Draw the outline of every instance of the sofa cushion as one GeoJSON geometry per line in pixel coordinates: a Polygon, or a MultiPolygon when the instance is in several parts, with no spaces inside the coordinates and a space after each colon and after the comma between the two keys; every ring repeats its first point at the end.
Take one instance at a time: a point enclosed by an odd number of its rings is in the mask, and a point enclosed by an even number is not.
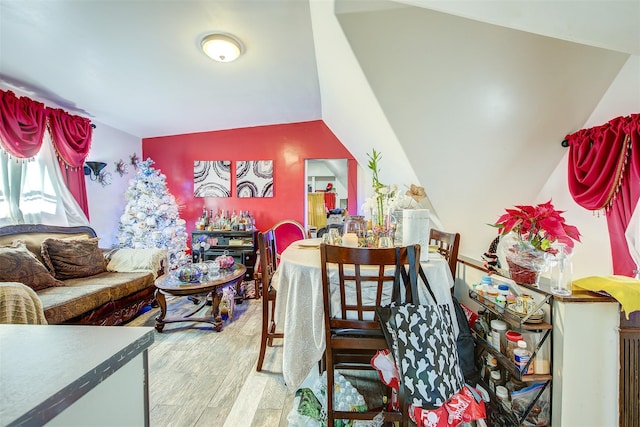
{"type": "Polygon", "coordinates": [[[59,324],[89,312],[102,306],[132,294],[142,289],[153,287],[154,280],[152,273],[122,273],[104,272],[90,277],[70,279],[66,280],[64,288],[51,288],[38,292],[47,320],[50,324],[59,324]]]}
{"type": "Polygon", "coordinates": [[[106,261],[101,250],[98,246],[98,238],[80,239],[69,239],[47,238],[42,243],[42,256],[46,265],[56,278],[61,280],[91,276],[106,271],[106,261]]]}
{"type": "MultiPolygon", "coordinates": [[[[41,250],[42,242],[47,238],[53,237],[64,238],[77,238],[75,239],[95,237],[88,234],[79,232],[77,233],[70,233],[68,234],[43,231],[41,232],[36,232],[9,234],[0,236],[0,246],[9,246],[13,240],[19,239],[25,242],[26,246],[36,257],[40,262],[44,264],[44,260],[42,259],[41,250]]],[[[46,228],[48,226],[42,226],[46,228]]]]}
{"type": "Polygon", "coordinates": [[[79,286],[89,284],[102,287],[109,289],[111,300],[116,300],[124,297],[146,288],[154,286],[154,278],[152,273],[148,272],[107,272],[86,278],[70,279],[65,281],[65,286],[79,286]]]}
{"type": "Polygon", "coordinates": [[[24,242],[20,240],[15,240],[11,246],[0,247],[0,281],[7,282],[20,282],[36,291],[42,290],[51,287],[55,287],[64,286],[64,283],[58,280],[51,275],[47,269],[36,257],[33,253],[28,250],[24,242]]]}
{"type": "Polygon", "coordinates": [[[167,249],[152,248],[142,249],[123,248],[121,249],[115,249],[104,255],[108,259],[107,271],[120,272],[136,272],[151,271],[155,277],[162,268],[162,263],[167,257],[167,249]]]}

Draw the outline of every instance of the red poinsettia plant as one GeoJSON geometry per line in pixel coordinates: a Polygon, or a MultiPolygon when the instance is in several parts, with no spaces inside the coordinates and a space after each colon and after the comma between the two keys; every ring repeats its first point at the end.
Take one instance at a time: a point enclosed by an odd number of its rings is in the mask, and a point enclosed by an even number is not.
{"type": "Polygon", "coordinates": [[[555,210],[551,200],[547,202],[533,206],[529,205],[515,206],[516,209],[506,209],[506,213],[501,216],[492,226],[497,227],[500,235],[505,235],[511,232],[516,233],[519,240],[527,243],[535,249],[553,254],[557,253],[557,249],[551,246],[556,242],[565,244],[568,248],[573,248],[575,241],[580,241],[580,233],[576,227],[566,224],[563,215],[564,211],[555,210]]]}

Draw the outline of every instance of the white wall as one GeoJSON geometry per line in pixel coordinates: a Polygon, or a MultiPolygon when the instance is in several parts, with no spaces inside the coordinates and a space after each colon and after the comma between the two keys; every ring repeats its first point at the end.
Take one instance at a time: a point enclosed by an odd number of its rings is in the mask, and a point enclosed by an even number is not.
{"type": "Polygon", "coordinates": [[[96,123],[93,135],[92,146],[87,157],[87,161],[100,161],[108,163],[104,170],[111,174],[111,184],[103,186],[96,181],[92,181],[86,176],[89,208],[90,224],[95,230],[100,239],[99,245],[103,248],[111,248],[116,242],[119,219],[123,212],[126,204],[125,192],[129,186],[129,181],[135,176],[136,170],[132,164],[130,157],[135,153],[142,161],[141,139],[100,123],[96,123]],[[122,160],[127,164],[128,172],[121,177],[115,170],[118,160],[122,160]]]}
{"type": "MultiPolygon", "coordinates": [[[[567,223],[577,226],[582,235],[582,243],[578,243],[573,256],[574,278],[596,275],[612,274],[613,270],[612,266],[609,237],[606,218],[602,213],[588,211],[576,204],[569,193],[567,181],[568,165],[568,151],[547,181],[537,198],[540,202],[552,199],[555,206],[567,211],[565,215],[567,223]]],[[[640,55],[633,55],[627,62],[583,127],[588,128],[603,124],[614,118],[640,112],[640,55]]]]}
{"type": "MultiPolygon", "coordinates": [[[[416,173],[409,167],[405,166],[409,164],[407,156],[397,139],[375,97],[349,45],[335,16],[333,1],[310,1],[310,8],[322,104],[322,119],[332,131],[349,150],[361,166],[367,167],[368,156],[374,148],[383,153],[383,160],[385,167],[381,170],[380,179],[385,184],[401,183],[417,183],[416,173]]],[[[364,214],[359,210],[371,192],[370,173],[358,175],[358,214],[364,214]]]]}
{"type": "MultiPolygon", "coordinates": [[[[413,20],[417,13],[436,24],[460,22],[449,17],[398,8],[360,16],[335,16],[334,1],[311,1],[310,6],[322,98],[323,119],[362,166],[367,164],[366,154],[373,148],[383,152],[382,182],[403,185],[416,183],[425,187],[437,213],[446,229],[461,231],[461,254],[478,260],[497,232],[488,225],[513,204],[543,202],[552,198],[557,208],[567,211],[567,222],[576,225],[584,236],[574,259],[576,277],[592,274],[608,274],[612,271],[605,220],[575,205],[567,193],[566,149],[559,145],[566,133],[603,123],[615,117],[640,111],[638,56],[507,30],[477,26],[478,37],[494,38],[496,48],[482,46],[492,55],[462,62],[479,47],[476,40],[429,36],[430,55],[414,50],[405,51],[406,44],[400,44],[395,58],[408,65],[399,70],[377,57],[370,36],[375,28],[394,28],[393,38],[403,33],[408,44],[416,34],[401,31],[402,24],[390,22],[391,16],[422,29],[413,20]],[[511,120],[511,128],[496,126],[469,110],[470,105],[486,105],[471,98],[474,92],[481,94],[492,78],[502,84],[511,83],[513,104],[499,115],[504,120],[511,120]],[[405,79],[404,69],[420,66],[420,59],[434,61],[421,76],[405,79]],[[444,63],[456,65],[450,74],[442,73],[431,79],[433,68],[444,63]],[[437,105],[412,122],[409,116],[418,114],[428,101],[437,105]],[[589,66],[575,68],[578,56],[589,66]],[[537,46],[533,49],[512,50],[518,46],[537,46]],[[496,55],[497,48],[503,48],[508,54],[496,55]],[[457,39],[459,49],[448,48],[457,39]],[[401,96],[396,93],[399,87],[406,88],[401,96]],[[549,56],[549,48],[556,49],[556,55],[549,56]],[[596,68],[609,64],[605,72],[596,68]],[[429,89],[425,94],[419,91],[423,86],[429,89]]],[[[361,198],[369,192],[370,173],[365,169],[359,179],[362,186],[361,198]]],[[[488,106],[482,113],[495,112],[488,106]]]]}

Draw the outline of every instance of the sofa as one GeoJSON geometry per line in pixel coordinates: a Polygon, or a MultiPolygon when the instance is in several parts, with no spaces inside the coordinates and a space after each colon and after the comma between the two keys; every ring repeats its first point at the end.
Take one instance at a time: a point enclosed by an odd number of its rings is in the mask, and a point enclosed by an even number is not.
{"type": "MultiPolygon", "coordinates": [[[[37,295],[36,305],[40,303],[47,324],[119,325],[128,321],[137,315],[141,309],[154,301],[155,279],[163,270],[166,260],[166,250],[156,249],[119,249],[109,250],[100,248],[95,231],[89,226],[64,227],[33,224],[24,224],[0,227],[0,282],[4,285],[0,298],[10,298],[7,289],[21,287],[12,295],[19,300],[24,294],[37,295]]],[[[6,301],[0,301],[0,307],[13,313],[19,311],[9,306],[6,301]]]]}

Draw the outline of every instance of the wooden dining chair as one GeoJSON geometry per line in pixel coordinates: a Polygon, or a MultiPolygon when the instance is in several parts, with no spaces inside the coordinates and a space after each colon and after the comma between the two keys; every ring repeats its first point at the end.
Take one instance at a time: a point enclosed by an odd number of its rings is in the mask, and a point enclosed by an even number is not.
{"type": "Polygon", "coordinates": [[[287,219],[277,222],[271,229],[274,231],[277,260],[282,253],[289,245],[295,241],[307,238],[306,232],[303,225],[296,221],[287,219]]]}
{"type": "Polygon", "coordinates": [[[448,262],[452,276],[455,282],[459,246],[460,240],[460,234],[442,231],[437,229],[431,228],[430,233],[429,246],[433,245],[437,246],[437,250],[448,262]]]}
{"type": "Polygon", "coordinates": [[[276,325],[274,317],[277,293],[271,284],[276,268],[276,260],[275,237],[273,230],[258,233],[258,247],[259,245],[258,257],[260,261],[259,272],[254,275],[256,279],[256,289],[261,289],[262,309],[262,326],[259,356],[256,369],[261,372],[267,346],[271,347],[273,344],[273,339],[284,338],[283,332],[276,332],[276,325]]]}
{"type": "MultiPolygon", "coordinates": [[[[377,249],[345,247],[321,244],[320,249],[322,274],[326,347],[324,361],[327,375],[327,405],[328,425],[333,426],[334,419],[373,419],[379,412],[372,411],[360,412],[336,411],[334,401],[334,389],[336,370],[353,369],[372,369],[371,360],[377,351],[388,348],[375,312],[376,306],[382,305],[383,290],[389,293],[393,288],[397,259],[396,248],[377,249]],[[337,273],[337,283],[331,283],[330,278],[337,273]]],[[[385,421],[401,422],[403,426],[408,425],[408,416],[401,386],[399,412],[384,412],[385,421]]],[[[400,248],[400,265],[407,264],[407,248],[400,248]]],[[[419,267],[419,246],[415,245],[416,253],[415,268],[419,267]]],[[[390,298],[395,299],[395,291],[390,298]]]]}

